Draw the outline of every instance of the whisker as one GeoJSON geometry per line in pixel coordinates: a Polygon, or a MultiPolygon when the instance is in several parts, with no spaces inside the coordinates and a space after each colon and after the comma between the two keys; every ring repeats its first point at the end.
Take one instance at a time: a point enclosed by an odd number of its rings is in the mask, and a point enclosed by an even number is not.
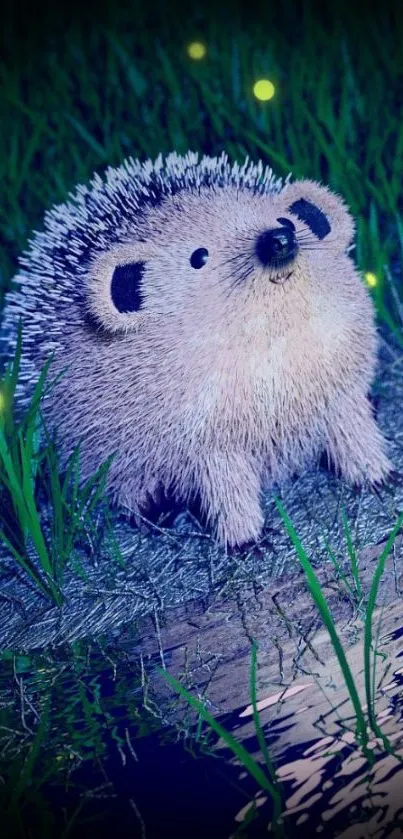
{"type": "Polygon", "coordinates": [[[250,255],[248,251],[245,253],[241,252],[229,257],[225,260],[217,265],[216,267],[219,268],[224,267],[232,263],[235,263],[241,260],[250,259],[250,255]]]}
{"type": "Polygon", "coordinates": [[[316,250],[321,251],[327,251],[331,252],[332,248],[331,247],[315,245],[311,245],[304,245],[300,246],[300,251],[312,251],[316,250]]]}
{"type": "Polygon", "coordinates": [[[248,268],[243,274],[238,277],[237,276],[233,282],[232,282],[230,287],[232,291],[244,283],[253,272],[253,268],[248,268]]]}
{"type": "Polygon", "coordinates": [[[217,268],[224,268],[228,266],[233,267],[232,263],[236,263],[237,268],[238,266],[241,271],[243,267],[248,266],[252,266],[251,259],[249,254],[240,253],[235,256],[231,257],[215,266],[217,268]]]}
{"type": "Polygon", "coordinates": [[[332,249],[332,245],[330,245],[316,241],[308,242],[310,241],[305,241],[300,244],[301,243],[297,243],[303,248],[310,247],[310,246],[314,247],[318,247],[320,249],[332,249]]]}
{"type": "Polygon", "coordinates": [[[296,229],[296,234],[308,232],[313,235],[312,232],[311,228],[308,226],[306,226],[299,229],[296,229]]]}
{"type": "Polygon", "coordinates": [[[312,235],[314,234],[303,234],[305,235],[300,235],[295,237],[297,241],[304,241],[308,240],[317,241],[317,239],[312,235]]]}
{"type": "Polygon", "coordinates": [[[246,256],[243,254],[238,254],[234,257],[231,257],[220,263],[215,267],[219,268],[226,267],[226,266],[237,262],[246,256]]]}

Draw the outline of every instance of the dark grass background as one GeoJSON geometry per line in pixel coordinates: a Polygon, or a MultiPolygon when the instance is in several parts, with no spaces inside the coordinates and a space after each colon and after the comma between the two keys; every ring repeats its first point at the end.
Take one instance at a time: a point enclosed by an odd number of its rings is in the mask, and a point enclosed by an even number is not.
{"type": "MultiPolygon", "coordinates": [[[[357,259],[361,269],[377,274],[375,294],[379,308],[385,300],[384,263],[396,268],[401,260],[403,235],[397,216],[402,200],[403,121],[402,3],[389,1],[377,4],[342,0],[336,3],[290,2],[241,3],[234,0],[202,3],[129,1],[31,3],[7,1],[2,13],[0,99],[0,301],[16,267],[17,256],[26,243],[30,230],[39,227],[44,209],[65,199],[69,190],[109,164],[118,165],[127,155],[155,158],[159,152],[195,150],[214,155],[225,149],[232,158],[241,160],[248,154],[271,164],[278,174],[319,178],[344,195],[357,219],[357,259]],[[263,77],[276,84],[276,94],[270,102],[258,102],[252,94],[253,82],[263,77]],[[207,46],[206,58],[198,62],[188,58],[186,47],[191,40],[202,40],[207,46]]],[[[392,299],[387,307],[393,316],[392,299]]]]}

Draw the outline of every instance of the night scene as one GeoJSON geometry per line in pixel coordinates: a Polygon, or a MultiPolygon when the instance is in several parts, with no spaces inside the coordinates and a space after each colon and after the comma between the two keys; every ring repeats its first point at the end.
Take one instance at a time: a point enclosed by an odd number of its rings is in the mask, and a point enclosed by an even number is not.
{"type": "Polygon", "coordinates": [[[166,839],[294,839],[303,833],[328,839],[398,839],[403,836],[403,297],[403,5],[397,0],[378,3],[306,0],[185,2],[103,0],[86,3],[7,0],[2,11],[0,80],[0,826],[9,839],[166,839]]]}

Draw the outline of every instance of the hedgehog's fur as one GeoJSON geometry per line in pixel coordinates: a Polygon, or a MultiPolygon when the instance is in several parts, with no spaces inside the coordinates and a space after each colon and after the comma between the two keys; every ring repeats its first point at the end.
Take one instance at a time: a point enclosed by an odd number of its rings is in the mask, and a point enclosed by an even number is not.
{"type": "Polygon", "coordinates": [[[26,399],[47,357],[54,351],[53,374],[67,370],[43,402],[45,419],[58,429],[58,441],[64,459],[81,439],[81,466],[84,479],[114,452],[108,485],[112,500],[127,511],[137,514],[161,485],[184,503],[198,492],[201,509],[221,545],[237,546],[258,538],[262,530],[261,489],[284,480],[313,462],[324,451],[349,483],[381,483],[392,468],[367,395],[375,373],[378,341],[371,298],[348,255],[355,225],[342,200],[325,187],[307,180],[284,183],[260,164],[230,165],[225,154],[217,159],[188,154],[183,158],[173,154],[144,164],[131,160],[76,189],[69,201],[45,214],[45,232],[35,233],[14,282],[20,287],[8,295],[3,325],[9,351],[15,346],[17,317],[23,316],[22,400],[26,399]],[[258,260],[257,239],[267,230],[290,228],[293,221],[298,251],[288,265],[264,265],[258,260]],[[201,260],[199,248],[208,249],[208,260],[199,271],[192,267],[189,258],[201,260]]]}

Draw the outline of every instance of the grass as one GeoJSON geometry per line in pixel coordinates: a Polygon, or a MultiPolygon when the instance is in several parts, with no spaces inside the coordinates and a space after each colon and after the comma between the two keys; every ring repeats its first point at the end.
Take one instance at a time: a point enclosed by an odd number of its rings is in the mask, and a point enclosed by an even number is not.
{"type": "MultiPolygon", "coordinates": [[[[376,661],[379,654],[374,643],[373,621],[380,581],[385,567],[385,563],[403,523],[403,512],[397,519],[378,561],[367,600],[364,621],[364,674],[366,705],[366,714],[361,702],[357,686],[337,631],[336,625],[314,569],[289,517],[279,499],[275,496],[275,502],[288,534],[293,542],[300,563],[304,571],[308,588],[328,633],[339,664],[354,711],[356,740],[370,767],[374,764],[376,757],[373,747],[369,746],[371,732],[380,740],[386,752],[392,755],[402,764],[403,760],[397,753],[378,723],[375,710],[376,692],[376,661]]],[[[269,753],[260,722],[257,701],[257,644],[252,640],[251,649],[251,667],[250,692],[254,723],[258,744],[268,772],[264,773],[259,762],[212,716],[200,700],[195,698],[178,680],[160,667],[159,672],[171,686],[225,743],[228,748],[258,785],[260,791],[267,793],[271,801],[272,815],[268,830],[277,836],[284,836],[285,826],[282,818],[284,803],[281,785],[276,774],[275,764],[269,753]]],[[[358,592],[363,596],[356,557],[346,519],[343,514],[343,521],[350,553],[351,571],[358,592]]]]}
{"type": "Polygon", "coordinates": [[[341,564],[337,559],[327,540],[325,540],[326,548],[330,558],[336,570],[338,579],[342,581],[351,598],[352,602],[356,602],[359,609],[364,597],[359,575],[358,558],[356,549],[353,543],[352,536],[349,529],[346,513],[343,505],[341,505],[341,512],[343,528],[346,539],[347,550],[350,561],[350,565],[349,569],[352,577],[352,584],[350,581],[341,564]]]}
{"type": "Polygon", "coordinates": [[[162,0],[156,0],[149,9],[134,1],[129,7],[100,5],[92,20],[85,15],[69,18],[67,11],[49,19],[46,30],[32,22],[26,31],[10,10],[4,25],[4,56],[0,74],[1,86],[0,182],[3,190],[0,205],[0,268],[3,291],[8,285],[31,229],[40,225],[44,208],[65,199],[69,190],[109,164],[116,165],[127,156],[156,157],[159,152],[197,150],[215,155],[224,148],[235,159],[263,157],[282,176],[291,171],[296,175],[321,179],[344,196],[357,220],[357,260],[361,271],[374,273],[378,283],[372,291],[381,316],[395,325],[395,302],[388,299],[384,266],[402,257],[400,161],[403,153],[403,128],[399,113],[397,90],[403,78],[399,30],[400,12],[391,5],[377,15],[353,15],[350,4],[341,6],[338,14],[315,13],[312,3],[296,4],[292,15],[287,5],[263,4],[259,14],[259,27],[241,4],[231,3],[231,10],[206,11],[204,16],[197,8],[183,16],[179,2],[174,1],[167,16],[162,0]],[[274,82],[277,94],[269,102],[258,102],[252,94],[253,82],[266,76],[274,82]],[[191,60],[185,47],[197,37],[207,45],[206,57],[199,61],[191,60]],[[24,57],[16,47],[23,32],[24,57]]]}
{"type": "MultiPolygon", "coordinates": [[[[51,360],[45,365],[36,385],[29,405],[22,419],[16,421],[14,414],[15,391],[17,386],[22,345],[22,331],[20,323],[15,357],[8,366],[0,386],[4,407],[0,414],[0,541],[7,547],[18,564],[42,593],[60,607],[63,601],[62,587],[64,571],[68,561],[72,560],[77,542],[84,542],[94,533],[93,512],[102,501],[110,459],[104,464],[83,484],[80,479],[79,447],[73,451],[62,474],[55,440],[50,437],[40,413],[40,401],[49,389],[46,383],[51,360]],[[47,500],[51,509],[50,536],[45,536],[43,507],[47,500]]],[[[85,577],[85,570],[76,563],[76,570],[85,577]]]]}
{"type": "MultiPolygon", "coordinates": [[[[158,730],[155,719],[146,709],[142,701],[140,668],[134,664],[129,668],[125,665],[125,657],[118,649],[105,653],[100,638],[99,643],[94,641],[64,645],[56,651],[34,651],[28,655],[18,655],[11,652],[0,654],[0,744],[1,766],[0,804],[3,834],[18,839],[82,837],[85,829],[88,835],[104,836],[102,821],[113,789],[108,758],[115,753],[122,769],[130,761],[136,764],[136,753],[132,741],[140,749],[139,741],[156,734],[158,730]]],[[[136,836],[136,819],[133,813],[131,836],[136,836]]],[[[119,811],[124,823],[122,803],[119,811]]]]}
{"type": "MultiPolygon", "coordinates": [[[[366,605],[364,629],[364,657],[365,689],[367,704],[367,720],[362,707],[357,688],[333,619],[316,574],[295,530],[292,523],[279,499],[275,498],[276,505],[285,525],[287,532],[293,543],[300,563],[305,573],[307,585],[329,635],[340,666],[356,717],[356,736],[367,757],[368,755],[369,729],[382,740],[390,752],[391,747],[385,738],[377,722],[375,712],[375,692],[374,688],[375,680],[374,674],[376,663],[376,651],[371,665],[371,653],[373,649],[373,633],[372,629],[373,615],[376,605],[380,580],[385,567],[385,563],[403,523],[403,512],[398,518],[392,530],[378,561],[371,585],[366,605]]],[[[355,552],[351,552],[351,568],[354,579],[357,580],[358,573],[355,552]]],[[[352,545],[350,533],[348,534],[348,544],[352,545]]],[[[362,588],[360,583],[358,589],[362,594],[362,588]]],[[[347,523],[344,517],[345,528],[347,523]]]]}
{"type": "Polygon", "coordinates": [[[275,768],[269,754],[260,723],[257,705],[256,686],[257,658],[257,646],[253,641],[252,645],[250,685],[254,724],[259,745],[266,764],[266,772],[262,769],[259,763],[255,760],[241,743],[213,717],[200,700],[196,699],[181,683],[165,670],[158,668],[159,672],[177,693],[185,699],[187,703],[191,706],[216,734],[220,736],[230,750],[249,774],[256,782],[261,790],[267,793],[273,805],[273,814],[271,823],[274,836],[280,837],[284,836],[284,826],[281,818],[284,805],[281,787],[276,776],[275,768]]]}

